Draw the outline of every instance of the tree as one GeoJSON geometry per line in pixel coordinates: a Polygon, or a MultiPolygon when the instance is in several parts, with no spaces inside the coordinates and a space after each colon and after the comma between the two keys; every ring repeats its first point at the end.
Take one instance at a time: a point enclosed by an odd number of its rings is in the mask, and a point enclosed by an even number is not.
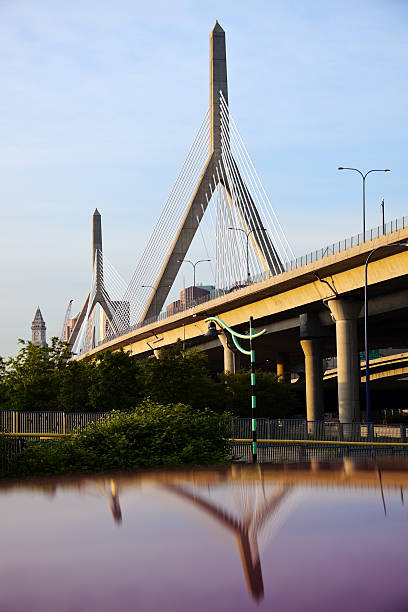
{"type": "Polygon", "coordinates": [[[128,410],[136,405],[140,401],[142,385],[140,378],[140,365],[130,353],[124,352],[122,348],[121,350],[116,352],[106,351],[95,356],[95,367],[91,386],[89,392],[89,400],[92,410],[97,411],[122,410],[128,410]]]}
{"type": "Polygon", "coordinates": [[[71,355],[68,346],[57,338],[52,338],[50,347],[37,347],[23,340],[18,340],[22,346],[17,356],[3,362],[2,381],[3,408],[14,410],[54,410],[58,408],[58,392],[62,373],[71,355]]]}
{"type": "Polygon", "coordinates": [[[6,368],[6,361],[0,356],[0,408],[4,408],[7,407],[8,399],[8,390],[6,376],[7,373],[6,368]]]}
{"type": "Polygon", "coordinates": [[[193,409],[200,409],[206,407],[219,411],[223,410],[223,396],[224,390],[222,385],[211,378],[206,368],[207,358],[205,354],[193,349],[184,352],[181,339],[175,345],[161,349],[157,359],[152,359],[143,365],[143,372],[144,396],[149,397],[154,401],[166,404],[176,402],[190,405],[193,409]]]}
{"type": "Polygon", "coordinates": [[[73,359],[67,363],[64,370],[60,371],[60,381],[57,401],[58,409],[67,412],[85,412],[95,410],[91,404],[89,394],[94,381],[96,368],[94,362],[89,359],[83,359],[79,361],[73,359]]]}
{"type": "MultiPolygon", "coordinates": [[[[256,411],[258,417],[285,418],[291,418],[302,411],[302,407],[298,395],[291,387],[291,385],[279,382],[277,376],[270,372],[258,370],[256,373],[256,392],[257,404],[256,411]]],[[[221,380],[225,382],[226,398],[226,408],[234,414],[243,417],[251,417],[251,395],[250,372],[242,370],[234,374],[227,373],[221,374],[221,380]]]]}

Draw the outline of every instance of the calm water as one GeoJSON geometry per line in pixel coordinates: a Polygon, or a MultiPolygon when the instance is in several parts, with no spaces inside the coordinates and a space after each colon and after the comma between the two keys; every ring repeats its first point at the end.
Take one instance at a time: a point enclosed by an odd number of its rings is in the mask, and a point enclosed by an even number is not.
{"type": "Polygon", "coordinates": [[[81,478],[0,485],[1,510],[0,539],[2,550],[0,565],[1,583],[0,612],[159,611],[223,611],[272,610],[279,612],[294,611],[408,611],[408,582],[406,577],[408,560],[408,510],[404,497],[408,484],[408,462],[384,458],[375,464],[350,459],[330,464],[315,463],[284,466],[235,466],[218,471],[161,472],[113,477],[81,478]]]}

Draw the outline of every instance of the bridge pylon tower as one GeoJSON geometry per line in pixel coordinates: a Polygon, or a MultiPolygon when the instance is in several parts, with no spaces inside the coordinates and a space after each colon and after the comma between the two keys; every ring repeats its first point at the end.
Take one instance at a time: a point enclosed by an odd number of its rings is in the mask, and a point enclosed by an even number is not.
{"type": "Polygon", "coordinates": [[[88,325],[87,333],[92,335],[89,343],[93,349],[96,343],[95,336],[95,326],[89,324],[93,322],[93,317],[96,306],[99,305],[105,315],[106,319],[116,333],[115,322],[114,324],[115,307],[105,286],[104,279],[102,242],[102,230],[101,215],[96,207],[92,217],[92,246],[91,250],[92,260],[92,289],[88,294],[80,313],[75,326],[69,339],[69,344],[72,348],[76,340],[85,318],[87,319],[88,325]]]}
{"type": "Polygon", "coordinates": [[[225,32],[217,21],[210,35],[210,100],[209,115],[210,143],[209,154],[199,178],[178,230],[156,281],[152,292],[139,322],[155,317],[156,312],[161,310],[195,235],[209,202],[207,195],[209,184],[215,190],[218,184],[222,185],[230,202],[234,202],[243,225],[250,234],[253,245],[263,260],[265,268],[273,274],[284,271],[283,264],[269,236],[264,229],[260,214],[230,149],[229,133],[228,91],[225,32]],[[229,156],[229,172],[225,166],[225,154],[229,156]]]}

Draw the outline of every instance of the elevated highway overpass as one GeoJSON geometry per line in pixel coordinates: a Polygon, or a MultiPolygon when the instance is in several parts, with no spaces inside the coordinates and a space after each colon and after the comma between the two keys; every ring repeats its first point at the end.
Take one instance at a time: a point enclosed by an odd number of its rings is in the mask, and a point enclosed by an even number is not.
{"type": "Polygon", "coordinates": [[[332,254],[322,251],[324,256],[277,275],[246,286],[168,317],[150,322],[101,344],[86,354],[95,355],[102,351],[124,349],[139,359],[146,359],[160,349],[173,344],[179,339],[208,353],[210,366],[215,370],[235,370],[237,357],[223,334],[217,339],[210,339],[204,335],[207,329],[204,319],[209,316],[218,316],[230,326],[245,333],[249,317],[253,316],[256,329],[267,328],[267,333],[256,342],[257,365],[269,370],[274,363],[279,374],[305,368],[307,411],[309,420],[319,419],[324,412],[322,358],[337,355],[338,368],[337,377],[340,421],[360,420],[359,398],[360,368],[359,352],[364,350],[363,315],[364,265],[368,254],[377,247],[387,246],[376,253],[368,269],[368,301],[370,336],[370,348],[408,347],[408,249],[393,244],[408,239],[408,227],[401,228],[332,254]]]}

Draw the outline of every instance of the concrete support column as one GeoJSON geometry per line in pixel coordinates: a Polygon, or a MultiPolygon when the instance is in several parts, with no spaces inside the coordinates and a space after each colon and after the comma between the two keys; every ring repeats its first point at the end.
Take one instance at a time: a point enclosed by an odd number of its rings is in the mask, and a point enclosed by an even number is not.
{"type": "Polygon", "coordinates": [[[322,356],[322,338],[305,338],[300,341],[305,357],[306,402],[307,412],[307,421],[313,421],[322,420],[324,415],[323,377],[322,356]]]}
{"type": "Polygon", "coordinates": [[[233,350],[228,346],[228,342],[226,337],[224,333],[219,335],[219,339],[223,347],[224,353],[224,373],[231,373],[235,374],[236,370],[236,365],[235,354],[233,350]]]}
{"type": "Polygon", "coordinates": [[[278,382],[285,383],[290,383],[290,372],[289,357],[288,353],[283,352],[279,352],[278,355],[276,367],[276,371],[278,379],[278,382]]]}
{"type": "Polygon", "coordinates": [[[339,420],[343,423],[351,422],[360,420],[359,392],[360,380],[360,366],[358,349],[357,320],[363,304],[359,301],[335,298],[327,302],[333,316],[336,326],[337,366],[338,390],[339,420]]]}

